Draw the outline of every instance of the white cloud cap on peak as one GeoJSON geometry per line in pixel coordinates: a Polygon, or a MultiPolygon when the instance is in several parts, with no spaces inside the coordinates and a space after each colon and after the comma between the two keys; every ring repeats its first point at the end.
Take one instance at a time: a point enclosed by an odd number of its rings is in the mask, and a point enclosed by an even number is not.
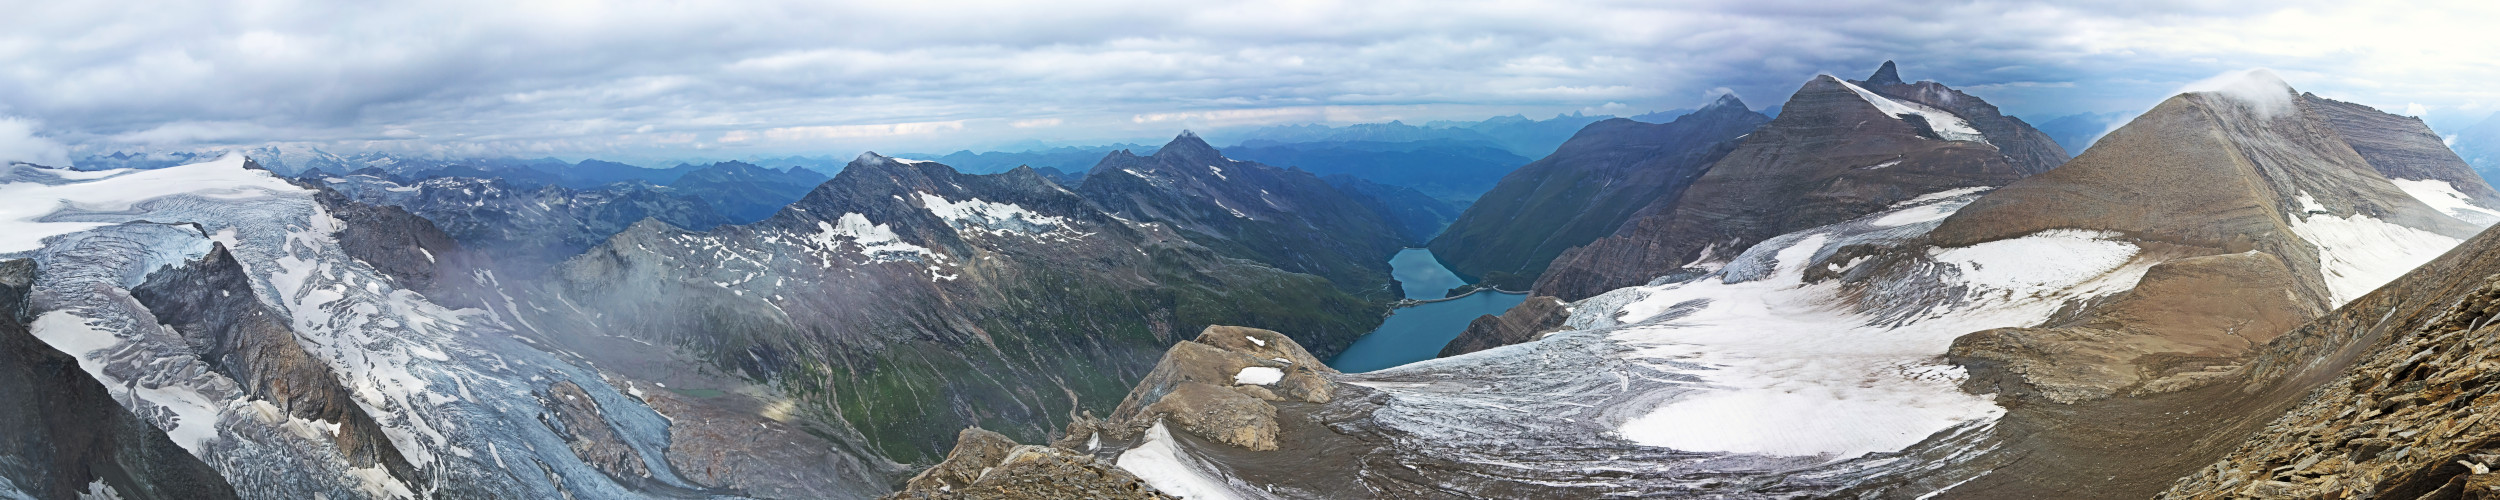
{"type": "Polygon", "coordinates": [[[2293,110],[2294,89],[2272,70],[2263,67],[2228,72],[2183,86],[2178,93],[2207,93],[2230,98],[2244,103],[2261,116],[2268,117],[2280,116],[2293,110]]]}

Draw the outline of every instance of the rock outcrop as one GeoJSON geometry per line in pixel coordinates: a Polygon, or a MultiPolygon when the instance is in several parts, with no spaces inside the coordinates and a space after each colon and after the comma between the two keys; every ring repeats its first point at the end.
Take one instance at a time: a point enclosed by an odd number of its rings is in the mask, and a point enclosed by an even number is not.
{"type": "Polygon", "coordinates": [[[1079,498],[1117,500],[1166,500],[1178,498],[1156,490],[1132,474],[1084,453],[1047,446],[1020,445],[1003,435],[974,427],[960,432],[953,450],[944,461],[914,477],[890,499],[1000,499],[1079,498]]]}
{"type": "Polygon", "coordinates": [[[549,386],[540,396],[552,411],[539,417],[541,422],[553,429],[573,452],[598,470],[621,480],[634,481],[647,480],[651,474],[639,453],[621,440],[607,422],[596,401],[579,386],[568,381],[559,381],[549,386]]]}
{"type": "Polygon", "coordinates": [[[1221,325],[1208,327],[1194,340],[1174,345],[1109,417],[1119,438],[1133,438],[1160,421],[1209,439],[1252,450],[1276,450],[1278,425],[1272,401],[1329,402],[1334,392],[1329,376],[1338,373],[1320,362],[1288,337],[1274,331],[1221,325]]]}
{"type": "Polygon", "coordinates": [[[1441,350],[1437,357],[1449,357],[1534,340],[1538,335],[1562,329],[1570,313],[1564,303],[1552,297],[1534,296],[1499,315],[1483,315],[1472,321],[1464,331],[1441,350]]]}
{"type": "Polygon", "coordinates": [[[1550,155],[1511,172],[1473,204],[1429,245],[1436,257],[1460,275],[1513,290],[1525,289],[1562,252],[1611,234],[1646,206],[1672,204],[1696,178],[1735,147],[1734,141],[1770,120],[1730,94],[1699,110],[1662,125],[1615,118],[1587,125],[1550,155]]]}

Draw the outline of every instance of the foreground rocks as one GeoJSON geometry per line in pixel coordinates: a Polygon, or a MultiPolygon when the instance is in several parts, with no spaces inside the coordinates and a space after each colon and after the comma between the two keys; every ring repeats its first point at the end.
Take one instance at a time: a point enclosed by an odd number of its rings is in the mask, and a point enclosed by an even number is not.
{"type": "Polygon", "coordinates": [[[2492,275],[2485,286],[2460,300],[2427,326],[2391,343],[2251,438],[2239,451],[2179,482],[2163,496],[2177,498],[2500,498],[2500,475],[2490,472],[2500,461],[2500,426],[2490,425],[2500,407],[2500,349],[2500,329],[2491,324],[2500,316],[2500,275],[2492,275]]]}
{"type": "Polygon", "coordinates": [[[912,478],[901,491],[886,498],[897,499],[1021,499],[1044,498],[1132,499],[1172,499],[1177,497],[1161,493],[1131,474],[1088,454],[1050,446],[1020,445],[1003,435],[975,427],[959,432],[956,446],[944,461],[912,478]]]}
{"type": "Polygon", "coordinates": [[[1449,357],[1534,340],[1538,335],[1562,329],[1569,315],[1566,305],[1555,297],[1537,296],[1529,299],[1498,316],[1486,315],[1478,317],[1457,337],[1444,347],[1437,357],[1449,357]]]}
{"type": "Polygon", "coordinates": [[[1113,413],[1108,432],[1121,439],[1135,438],[1160,420],[1195,434],[1235,446],[1260,451],[1277,449],[1276,409],[1268,402],[1289,400],[1322,404],[1332,400],[1333,384],[1324,377],[1337,373],[1282,334],[1267,330],[1228,326],[1209,326],[1194,340],[1176,344],[1113,413]]]}

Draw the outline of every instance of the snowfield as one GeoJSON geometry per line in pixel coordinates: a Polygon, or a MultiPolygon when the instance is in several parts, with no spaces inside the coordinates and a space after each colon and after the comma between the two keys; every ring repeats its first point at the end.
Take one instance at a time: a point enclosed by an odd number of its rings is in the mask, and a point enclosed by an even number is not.
{"type": "Polygon", "coordinates": [[[2448,215],[2478,226],[2489,226],[2500,221],[2500,212],[2474,205],[2469,197],[2458,190],[2450,182],[2428,179],[2417,180],[2389,178],[2389,180],[2405,192],[2420,201],[2448,215]]]}
{"type": "Polygon", "coordinates": [[[2338,307],[2365,294],[2444,253],[2463,240],[2387,222],[2360,213],[2342,217],[2320,214],[2303,214],[2291,226],[2294,233],[2318,248],[2320,266],[2333,299],[2333,305],[2338,307]]]}
{"type": "Polygon", "coordinates": [[[89,213],[129,213],[146,202],[174,196],[188,196],[219,200],[237,200],[268,197],[274,193],[300,191],[294,186],[263,170],[243,170],[244,156],[231,154],[210,162],[152,170],[116,170],[89,172],[36,167],[22,164],[0,167],[0,200],[8,200],[0,205],[0,256],[40,249],[45,238],[105,226],[113,223],[87,220],[65,221],[56,216],[89,213]]]}
{"type": "Polygon", "coordinates": [[[1924,119],[1939,136],[1949,141],[1965,141],[1987,143],[1984,135],[1958,115],[1918,103],[1896,100],[1875,93],[1842,79],[1832,78],[1884,113],[1891,116],[1916,115],[1924,119]]]}

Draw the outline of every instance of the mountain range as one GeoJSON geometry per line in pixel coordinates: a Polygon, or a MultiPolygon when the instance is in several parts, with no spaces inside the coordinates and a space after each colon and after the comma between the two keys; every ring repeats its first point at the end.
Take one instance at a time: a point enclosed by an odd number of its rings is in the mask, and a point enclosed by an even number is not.
{"type": "Polygon", "coordinates": [[[2500,193],[2423,121],[2305,92],[2263,69],[2208,82],[2081,140],[2089,116],[2036,127],[1942,82],[1905,80],[1889,60],[1864,80],[1817,75],[1765,115],[1732,95],[1672,116],[1278,128],[1225,150],[1186,130],[1161,146],[956,155],[981,167],[863,152],[840,165],[727,162],[656,169],[590,160],[428,160],[283,147],[219,154],[108,155],[71,169],[0,165],[0,361],[0,497],[213,498],[1657,498],[2470,498],[2500,484],[2498,441],[2478,415],[2495,407],[2490,319],[2500,307],[2500,193]],[[1474,284],[1533,294],[1506,313],[1481,316],[1433,359],[1360,374],[1334,370],[1331,359],[1395,314],[1422,314],[1389,262],[1418,245],[1474,284]]]}

